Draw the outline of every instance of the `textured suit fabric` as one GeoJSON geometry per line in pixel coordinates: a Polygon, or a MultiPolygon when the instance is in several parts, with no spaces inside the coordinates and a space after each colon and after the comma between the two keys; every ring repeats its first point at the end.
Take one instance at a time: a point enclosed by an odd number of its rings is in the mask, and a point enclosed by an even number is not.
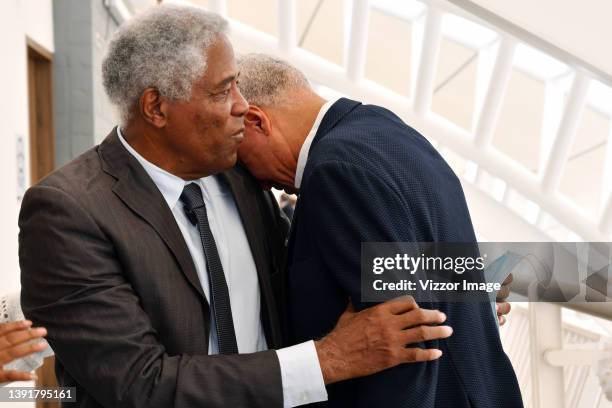
{"type": "MultiPolygon", "coordinates": [[[[327,112],[313,141],[305,169],[291,233],[286,293],[289,342],[297,342],[324,335],[332,329],[350,297],[359,310],[372,305],[360,302],[360,242],[475,242],[475,235],[459,179],[425,138],[386,109],[341,98],[327,112]]],[[[514,371],[502,347],[490,303],[422,303],[421,307],[438,308],[448,315],[447,323],[453,327],[455,333],[447,340],[429,342],[420,346],[443,349],[443,356],[435,362],[402,365],[374,375],[328,386],[329,402],[320,405],[334,407],[374,407],[447,408],[452,407],[513,408],[522,407],[521,396],[514,371]]]]}
{"type": "MultiPolygon", "coordinates": [[[[190,254],[175,220],[162,195],[141,166],[124,148],[113,131],[102,144],[88,151],[28,190],[23,200],[19,221],[19,253],[22,276],[22,305],[25,316],[48,329],[48,340],[56,355],[56,373],[61,386],[76,387],[77,407],[225,407],[230,406],[281,407],[283,399],[280,367],[274,350],[242,355],[208,356],[210,312],[190,254]]],[[[273,199],[264,195],[252,177],[239,167],[222,174],[234,196],[256,264],[261,293],[262,319],[269,349],[280,346],[280,326],[272,288],[278,285],[280,254],[275,248],[284,235],[277,223],[280,212],[273,199]]]]}

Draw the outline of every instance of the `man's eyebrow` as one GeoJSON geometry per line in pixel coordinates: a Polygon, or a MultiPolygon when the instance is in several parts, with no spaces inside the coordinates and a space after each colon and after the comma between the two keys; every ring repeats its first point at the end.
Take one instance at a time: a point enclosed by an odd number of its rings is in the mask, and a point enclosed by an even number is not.
{"type": "Polygon", "coordinates": [[[237,79],[240,75],[240,72],[237,73],[232,75],[231,75],[225,78],[218,83],[212,88],[214,89],[218,89],[225,86],[230,83],[237,79]]]}

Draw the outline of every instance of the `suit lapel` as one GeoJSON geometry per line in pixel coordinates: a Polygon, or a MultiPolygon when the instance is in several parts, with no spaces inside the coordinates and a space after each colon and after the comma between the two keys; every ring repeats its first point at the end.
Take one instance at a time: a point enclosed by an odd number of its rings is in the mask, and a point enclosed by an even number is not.
{"type": "Polygon", "coordinates": [[[236,203],[238,211],[240,215],[256,266],[258,274],[267,269],[262,237],[260,232],[258,232],[254,221],[261,217],[261,212],[254,197],[253,193],[249,191],[244,179],[238,174],[237,170],[233,169],[223,173],[228,182],[236,203]]]}
{"type": "Polygon", "coordinates": [[[190,283],[197,291],[208,306],[193,260],[179,228],[171,211],[161,193],[141,165],[129,153],[120,142],[114,129],[111,134],[104,140],[99,149],[104,171],[118,179],[112,190],[131,210],[151,225],[171,251],[180,266],[182,272],[190,283]]]}
{"type": "Polygon", "coordinates": [[[246,183],[247,174],[240,174],[239,166],[223,173],[231,189],[246,234],[257,271],[261,297],[263,321],[269,348],[279,344],[281,337],[279,329],[278,313],[270,280],[270,275],[272,267],[269,257],[271,253],[267,246],[267,241],[265,225],[262,217],[265,212],[263,204],[259,198],[262,192],[259,186],[252,183],[246,183]]]}

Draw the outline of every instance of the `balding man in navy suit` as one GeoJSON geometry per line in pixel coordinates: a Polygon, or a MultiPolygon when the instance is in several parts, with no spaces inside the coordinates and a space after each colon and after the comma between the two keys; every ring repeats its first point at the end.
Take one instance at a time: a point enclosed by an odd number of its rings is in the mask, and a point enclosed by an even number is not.
{"type": "MultiPolygon", "coordinates": [[[[328,334],[346,307],[348,298],[352,299],[357,309],[367,308],[373,304],[361,303],[360,252],[362,242],[458,242],[475,243],[476,239],[467,205],[459,180],[444,160],[424,137],[386,109],[343,98],[326,101],[313,91],[303,74],[289,64],[261,54],[250,54],[238,60],[241,72],[240,89],[251,106],[245,117],[245,139],[239,149],[239,158],[265,186],[273,186],[300,194],[290,235],[287,265],[285,318],[290,343],[328,334]]],[[[458,407],[517,408],[523,405],[515,373],[501,343],[494,316],[488,303],[436,303],[435,307],[445,312],[454,333],[450,338],[425,343],[443,351],[443,356],[436,361],[395,367],[377,374],[328,386],[329,407],[412,407],[441,408],[458,407]]]]}

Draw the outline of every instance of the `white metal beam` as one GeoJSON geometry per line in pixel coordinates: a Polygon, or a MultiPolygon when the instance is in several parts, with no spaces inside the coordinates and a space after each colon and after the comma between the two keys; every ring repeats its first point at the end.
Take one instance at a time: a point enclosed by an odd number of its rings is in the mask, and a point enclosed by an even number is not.
{"type": "Polygon", "coordinates": [[[545,361],[549,364],[556,367],[595,365],[601,360],[612,358],[612,351],[606,351],[595,348],[594,345],[590,344],[582,347],[567,347],[559,349],[555,349],[547,350],[544,354],[545,361]]]}
{"type": "MultiPolygon", "coordinates": [[[[510,183],[510,187],[539,205],[549,214],[559,220],[586,240],[608,242],[608,236],[600,230],[598,221],[581,212],[572,202],[557,192],[546,194],[542,191],[537,175],[493,148],[479,148],[474,145],[472,135],[464,129],[447,121],[439,120],[432,115],[422,116],[416,113],[417,98],[414,107],[408,99],[364,78],[357,84],[348,78],[344,69],[303,49],[296,48],[288,60],[298,67],[313,81],[331,86],[337,91],[364,102],[382,105],[397,113],[404,120],[427,137],[431,137],[461,156],[470,159],[492,175],[510,183]]],[[[282,57],[276,39],[240,23],[232,21],[230,35],[233,42],[239,49],[256,49],[263,52],[282,57]]]]}
{"type": "Polygon", "coordinates": [[[507,36],[502,38],[498,51],[493,71],[489,82],[486,96],[484,100],[476,128],[474,141],[477,147],[485,147],[490,145],[495,127],[499,114],[506,89],[510,79],[516,44],[515,40],[507,36]]]}
{"type": "Polygon", "coordinates": [[[540,302],[532,302],[529,306],[529,326],[531,361],[532,390],[533,408],[540,408],[556,407],[565,408],[565,403],[563,367],[555,367],[547,363],[545,359],[545,351],[549,349],[559,349],[563,347],[561,309],[559,305],[540,302]]]}
{"type": "Polygon", "coordinates": [[[612,122],[609,126],[609,133],[608,142],[606,148],[604,175],[602,179],[602,185],[600,186],[602,193],[602,201],[599,224],[600,230],[608,235],[612,234],[612,141],[612,122]]]}
{"type": "Polygon", "coordinates": [[[573,66],[578,66],[582,67],[590,73],[590,75],[600,80],[610,86],[612,86],[612,75],[599,67],[567,51],[520,26],[499,15],[494,12],[479,5],[475,2],[471,0],[425,0],[426,2],[439,4],[449,10],[456,12],[462,11],[467,17],[493,28],[497,31],[501,31],[509,34],[519,39],[523,42],[573,66]]]}
{"type": "Polygon", "coordinates": [[[292,52],[296,45],[296,7],[295,0],[278,0],[278,24],[279,46],[281,53],[288,55],[292,52]]]}
{"type": "Polygon", "coordinates": [[[560,183],[564,168],[574,141],[580,118],[585,105],[588,91],[590,83],[590,79],[582,71],[577,71],[576,76],[572,85],[558,129],[557,134],[548,155],[545,165],[541,174],[541,182],[543,194],[549,194],[557,190],[560,183]]]}
{"type": "Polygon", "coordinates": [[[607,199],[606,203],[604,207],[599,223],[599,227],[602,232],[607,235],[612,234],[612,193],[609,193],[607,199]]]}
{"type": "Polygon", "coordinates": [[[426,115],[430,108],[433,93],[433,89],[440,45],[441,35],[442,13],[437,7],[429,6],[426,15],[424,36],[422,45],[416,84],[414,102],[414,110],[416,114],[422,117],[426,115]]]}
{"type": "Polygon", "coordinates": [[[347,60],[347,75],[350,80],[357,82],[361,80],[364,74],[367,46],[369,15],[369,0],[353,0],[351,21],[347,60]]]}

